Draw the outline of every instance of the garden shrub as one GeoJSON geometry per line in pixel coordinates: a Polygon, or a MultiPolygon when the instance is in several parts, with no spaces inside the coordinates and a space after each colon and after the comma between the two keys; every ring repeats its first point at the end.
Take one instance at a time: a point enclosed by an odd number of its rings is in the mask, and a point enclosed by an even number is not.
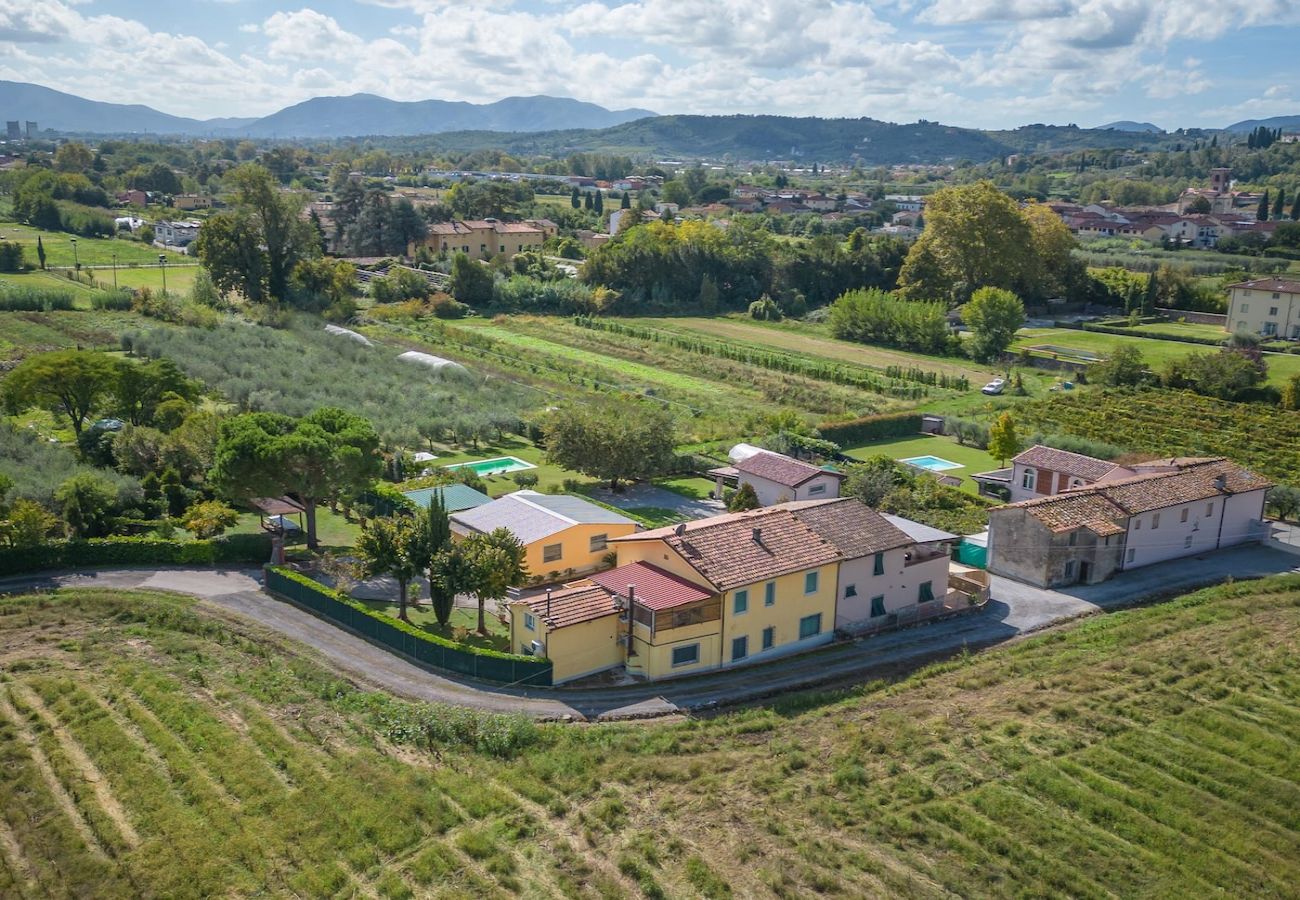
{"type": "Polygon", "coordinates": [[[242,534],[206,541],[180,541],[143,537],[112,537],[83,540],[62,540],[22,549],[0,548],[0,576],[55,569],[95,567],[187,565],[200,566],[219,564],[262,564],[270,558],[271,540],[266,534],[242,534]]]}

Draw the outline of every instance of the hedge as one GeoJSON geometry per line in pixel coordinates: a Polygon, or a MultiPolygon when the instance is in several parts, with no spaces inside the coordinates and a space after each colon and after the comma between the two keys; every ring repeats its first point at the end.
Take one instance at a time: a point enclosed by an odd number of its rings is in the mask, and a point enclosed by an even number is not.
{"type": "Polygon", "coordinates": [[[921,430],[923,416],[919,413],[914,411],[890,413],[868,416],[843,422],[824,424],[817,426],[822,438],[844,446],[888,438],[917,435],[921,430]]]}
{"type": "Polygon", "coordinates": [[[326,619],[351,630],[370,642],[431,667],[488,680],[510,684],[551,685],[553,666],[548,660],[459,644],[373,610],[348,596],[287,568],[267,566],[265,570],[265,584],[268,591],[305,607],[326,619]]]}
{"type": "Polygon", "coordinates": [[[261,564],[267,562],[271,554],[270,536],[262,534],[244,534],[203,541],[180,541],[143,537],[117,537],[83,540],[56,541],[29,548],[0,548],[0,576],[47,570],[90,567],[189,565],[203,566],[236,563],[261,564]]]}
{"type": "Polygon", "coordinates": [[[1057,321],[1053,324],[1059,328],[1065,328],[1099,333],[1212,346],[1221,346],[1227,339],[1227,334],[1222,338],[1216,338],[1199,335],[1191,335],[1179,336],[1162,332],[1134,332],[1131,326],[1114,326],[1093,322],[1074,323],[1074,322],[1057,321]]]}

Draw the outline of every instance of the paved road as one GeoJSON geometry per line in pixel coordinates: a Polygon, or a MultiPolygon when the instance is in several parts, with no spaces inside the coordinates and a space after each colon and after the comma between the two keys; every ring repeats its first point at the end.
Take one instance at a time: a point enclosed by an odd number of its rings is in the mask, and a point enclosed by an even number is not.
{"type": "Polygon", "coordinates": [[[893,675],[968,648],[986,647],[1076,616],[1132,604],[1148,597],[1221,580],[1227,573],[1239,579],[1300,570],[1300,557],[1265,547],[1255,546],[1234,549],[1200,559],[1185,559],[1137,570],[1107,583],[1062,592],[1041,590],[994,576],[991,601],[982,613],[880,635],[788,659],[667,682],[591,688],[555,689],[505,687],[425,670],[288,604],[261,593],[258,570],[131,570],[53,575],[0,581],[0,592],[64,586],[141,587],[182,592],[313,648],[330,663],[363,681],[410,697],[498,711],[521,712],[535,717],[604,720],[657,716],[748,702],[793,689],[893,675]]]}

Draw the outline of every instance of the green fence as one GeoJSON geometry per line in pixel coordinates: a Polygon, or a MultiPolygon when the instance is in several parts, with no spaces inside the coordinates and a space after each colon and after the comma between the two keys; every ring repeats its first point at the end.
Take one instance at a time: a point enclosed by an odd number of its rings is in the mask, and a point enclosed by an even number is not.
{"type": "Polygon", "coordinates": [[[382,617],[361,606],[349,602],[336,592],[295,573],[268,566],[266,570],[266,588],[357,634],[371,642],[428,666],[494,682],[547,686],[552,684],[552,662],[545,660],[461,647],[433,635],[423,634],[412,626],[382,617]]]}
{"type": "Polygon", "coordinates": [[[958,546],[957,561],[963,564],[982,569],[987,569],[987,561],[988,551],[986,546],[963,540],[958,546]]]}

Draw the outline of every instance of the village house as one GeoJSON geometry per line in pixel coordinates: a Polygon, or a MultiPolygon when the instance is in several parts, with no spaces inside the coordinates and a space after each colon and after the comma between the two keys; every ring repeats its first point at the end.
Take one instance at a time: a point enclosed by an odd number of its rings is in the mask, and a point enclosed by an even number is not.
{"type": "Polygon", "coordinates": [[[988,547],[989,572],[1043,587],[1098,583],[1121,571],[1263,539],[1268,531],[1263,519],[1264,502],[1271,482],[1221,458],[1172,458],[1134,464],[1126,476],[994,508],[990,512],[988,547]]]}
{"type": "Polygon", "coordinates": [[[143,191],[135,189],[131,189],[116,193],[115,198],[119,204],[141,207],[147,206],[148,202],[148,195],[143,191]]]}
{"type": "Polygon", "coordinates": [[[534,576],[581,573],[604,565],[614,539],[634,534],[638,527],[636,522],[620,514],[575,496],[545,494],[530,490],[520,490],[503,496],[491,502],[453,513],[449,518],[454,539],[463,539],[474,534],[487,534],[498,528],[507,528],[524,545],[526,569],[534,576]]]}
{"type": "Polygon", "coordinates": [[[924,205],[924,197],[920,195],[887,194],[884,198],[885,201],[893,204],[896,209],[900,211],[917,212],[923,211],[924,205]]]}
{"type": "Polygon", "coordinates": [[[737,487],[748,484],[752,487],[760,504],[766,506],[798,500],[825,499],[839,497],[840,484],[844,477],[841,473],[819,467],[776,452],[741,444],[734,447],[730,453],[733,465],[710,470],[715,479],[715,496],[721,497],[724,485],[733,484],[737,487]]]}
{"type": "Polygon", "coordinates": [[[179,194],[172,197],[172,206],[179,210],[191,210],[212,208],[213,202],[211,197],[195,194],[179,194]]]}
{"type": "Polygon", "coordinates": [[[544,227],[524,222],[505,222],[492,218],[482,220],[442,222],[429,225],[426,238],[408,245],[407,255],[413,257],[421,246],[429,248],[436,256],[447,256],[463,253],[476,260],[485,260],[500,254],[511,256],[521,252],[540,250],[546,238],[544,227]]]}
{"type": "MultiPolygon", "coordinates": [[[[971,604],[971,596],[986,596],[980,584],[959,580],[966,592],[950,589],[948,554],[938,541],[920,543],[890,521],[852,498],[801,502],[709,518],[611,540],[621,564],[556,590],[511,603],[511,645],[518,652],[545,656],[553,662],[556,683],[622,666],[630,675],[657,679],[767,660],[816,647],[832,640],[836,629],[851,633],[900,624],[908,612],[944,611],[971,604]]],[[[926,537],[953,538],[932,530],[926,537]]]]}
{"type": "Polygon", "coordinates": [[[1228,286],[1229,302],[1225,330],[1246,332],[1271,337],[1300,340],[1300,280],[1273,277],[1236,283],[1228,286]]]}
{"type": "Polygon", "coordinates": [[[1076,453],[1036,444],[1013,457],[1009,487],[1011,503],[1040,497],[1054,495],[1070,489],[1087,486],[1102,481],[1131,475],[1134,471],[1118,464],[1076,453]]]}
{"type": "Polygon", "coordinates": [[[202,223],[194,220],[186,221],[161,221],[154,223],[154,245],[170,249],[176,249],[184,251],[197,237],[202,223]]]}

